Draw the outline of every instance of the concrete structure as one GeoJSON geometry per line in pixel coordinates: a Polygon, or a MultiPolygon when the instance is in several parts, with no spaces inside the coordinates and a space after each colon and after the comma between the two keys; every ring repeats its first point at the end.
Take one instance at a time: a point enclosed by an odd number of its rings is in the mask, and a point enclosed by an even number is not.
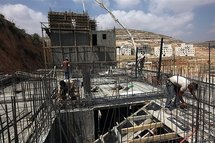
{"type": "Polygon", "coordinates": [[[44,50],[45,64],[47,67],[51,67],[55,66],[60,67],[61,63],[65,57],[68,57],[74,68],[80,63],[85,64],[89,64],[95,66],[97,66],[105,63],[109,63],[109,65],[116,65],[116,57],[115,34],[114,30],[104,31],[96,31],[96,24],[95,20],[90,19],[86,12],[81,14],[72,12],[55,12],[51,11],[48,13],[48,18],[49,20],[48,24],[42,23],[42,34],[44,38],[46,34],[50,38],[51,44],[45,44],[48,42],[44,42],[44,47],[43,45],[44,50]]]}
{"type": "Polygon", "coordinates": [[[212,123],[214,122],[214,107],[212,93],[214,90],[208,90],[209,87],[213,89],[215,85],[198,80],[192,79],[199,83],[200,88],[197,93],[198,101],[194,100],[188,93],[184,96],[189,108],[185,110],[178,108],[171,110],[166,110],[162,107],[165,105],[165,97],[162,90],[163,86],[153,85],[154,79],[149,78],[154,74],[148,71],[145,80],[136,79],[130,74],[123,70],[115,69],[111,73],[99,72],[91,76],[92,88],[90,98],[86,98],[83,87],[79,86],[77,92],[78,99],[74,100],[69,97],[64,101],[60,100],[54,87],[58,86],[59,80],[62,80],[63,74],[59,71],[41,71],[36,74],[24,73],[18,73],[13,77],[2,77],[0,81],[1,92],[0,123],[1,128],[0,137],[3,142],[9,142],[15,140],[15,142],[34,142],[38,143],[43,142],[49,143],[66,142],[80,142],[89,143],[93,142],[97,143],[101,141],[105,143],[134,142],[147,142],[151,141],[156,142],[160,141],[165,142],[185,141],[186,142],[213,142],[215,138],[214,133],[215,129],[212,123]]]}
{"type": "Polygon", "coordinates": [[[92,31],[92,39],[93,57],[93,62],[96,63],[100,63],[100,65],[116,66],[116,48],[115,30],[113,29],[114,30],[109,30],[103,31],[105,30],[99,31],[92,31]]]}

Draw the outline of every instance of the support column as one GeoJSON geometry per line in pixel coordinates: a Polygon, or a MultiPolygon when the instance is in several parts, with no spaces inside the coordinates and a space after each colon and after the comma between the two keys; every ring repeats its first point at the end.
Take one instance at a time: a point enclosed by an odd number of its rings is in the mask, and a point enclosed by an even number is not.
{"type": "Polygon", "coordinates": [[[84,94],[86,98],[89,98],[91,94],[91,85],[90,70],[90,66],[88,65],[83,65],[81,69],[82,70],[83,80],[84,94]]]}

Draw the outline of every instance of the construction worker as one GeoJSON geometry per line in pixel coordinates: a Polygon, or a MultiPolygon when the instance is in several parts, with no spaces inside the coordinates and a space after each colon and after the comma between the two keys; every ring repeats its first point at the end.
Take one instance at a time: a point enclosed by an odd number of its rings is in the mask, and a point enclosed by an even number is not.
{"type": "Polygon", "coordinates": [[[59,95],[58,93],[59,96],[57,97],[61,98],[59,99],[65,101],[69,97],[73,100],[77,99],[76,98],[75,91],[76,86],[75,88],[75,83],[74,81],[70,81],[66,80],[67,81],[61,80],[59,83],[60,87],[59,85],[59,91],[58,89],[59,93],[58,91],[59,95]]]}
{"type": "Polygon", "coordinates": [[[183,98],[183,96],[186,90],[189,89],[189,91],[197,101],[197,98],[195,94],[195,90],[197,90],[198,86],[198,84],[194,82],[192,82],[184,77],[175,75],[169,78],[168,79],[166,83],[166,92],[167,98],[165,106],[165,108],[172,108],[180,106],[182,108],[186,108],[187,106],[183,98]],[[173,100],[174,98],[174,102],[173,100]],[[181,104],[180,102],[181,100],[181,104]]]}
{"type": "Polygon", "coordinates": [[[143,56],[140,56],[140,58],[138,58],[138,62],[137,60],[138,64],[138,68],[139,74],[142,74],[142,71],[144,67],[145,59],[145,55],[141,55],[143,56]]]}
{"type": "Polygon", "coordinates": [[[60,88],[60,96],[61,100],[66,100],[67,96],[66,93],[67,95],[69,88],[68,90],[68,86],[66,82],[62,80],[59,82],[60,88]]]}
{"type": "Polygon", "coordinates": [[[65,79],[69,79],[69,71],[70,63],[67,57],[66,57],[61,66],[63,68],[65,76],[65,79]]]}

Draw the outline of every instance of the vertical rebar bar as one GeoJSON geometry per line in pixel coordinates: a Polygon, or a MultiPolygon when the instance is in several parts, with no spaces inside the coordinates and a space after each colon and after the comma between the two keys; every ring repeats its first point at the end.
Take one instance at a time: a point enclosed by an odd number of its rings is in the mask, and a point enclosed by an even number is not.
{"type": "MultiPolygon", "coordinates": [[[[197,140],[198,142],[198,138],[199,124],[199,113],[200,103],[198,99],[197,101],[197,105],[196,118],[196,131],[195,138],[195,142],[198,143],[197,140]]],[[[200,92],[199,90],[198,92],[200,92]]],[[[199,95],[199,94],[198,93],[198,95],[199,95]]],[[[198,97],[199,99],[199,96],[198,97]]]]}
{"type": "Polygon", "coordinates": [[[203,140],[205,136],[204,133],[205,129],[205,125],[207,125],[207,123],[205,123],[205,116],[206,112],[205,114],[206,105],[205,107],[205,102],[208,102],[205,100],[206,98],[205,94],[206,95],[207,88],[204,88],[203,93],[203,98],[200,100],[204,102],[202,102],[203,106],[203,110],[202,121],[202,138],[203,140]]]}
{"type": "Polygon", "coordinates": [[[8,111],[7,104],[5,104],[5,109],[6,117],[7,129],[8,139],[8,143],[11,143],[10,128],[9,125],[9,118],[8,111]]]}
{"type": "MultiPolygon", "coordinates": [[[[211,104],[210,100],[211,96],[211,50],[210,43],[208,44],[209,52],[209,74],[208,72],[209,76],[209,102],[208,100],[209,104],[211,104]]],[[[209,123],[208,126],[209,124],[209,130],[208,128],[209,132],[209,139],[208,140],[210,141],[210,121],[209,123]]],[[[208,106],[209,108],[209,116],[208,114],[209,122],[210,120],[210,106],[208,106]]]]}
{"type": "Polygon", "coordinates": [[[14,133],[15,139],[15,143],[18,143],[19,142],[18,135],[17,127],[16,114],[16,103],[15,96],[13,96],[11,97],[12,109],[13,121],[14,133]]]}
{"type": "MultiPolygon", "coordinates": [[[[36,138],[35,136],[36,140],[35,142],[38,143],[38,128],[37,117],[38,116],[34,116],[34,128],[35,134],[36,138]]],[[[34,115],[36,115],[36,107],[37,109],[36,100],[37,100],[34,94],[33,95],[33,111],[34,115]]],[[[34,82],[34,89],[35,91],[35,87],[36,87],[34,82]]],[[[34,93],[35,93],[35,92],[34,91],[34,93]]]]}
{"type": "Polygon", "coordinates": [[[0,136],[0,138],[2,142],[5,143],[4,135],[3,124],[1,114],[0,117],[0,121],[1,129],[2,135],[1,133],[2,139],[1,138],[0,136]]]}

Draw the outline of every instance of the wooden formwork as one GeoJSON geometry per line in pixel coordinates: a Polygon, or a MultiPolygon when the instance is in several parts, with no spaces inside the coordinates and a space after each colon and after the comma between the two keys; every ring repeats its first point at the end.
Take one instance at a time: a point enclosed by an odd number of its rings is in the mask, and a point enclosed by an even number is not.
{"type": "Polygon", "coordinates": [[[95,21],[90,19],[88,15],[85,13],[81,14],[72,12],[54,12],[52,11],[48,13],[49,25],[51,29],[65,29],[63,30],[70,29],[76,29],[87,30],[93,28],[91,29],[95,29],[96,23],[95,25],[95,21]]]}

